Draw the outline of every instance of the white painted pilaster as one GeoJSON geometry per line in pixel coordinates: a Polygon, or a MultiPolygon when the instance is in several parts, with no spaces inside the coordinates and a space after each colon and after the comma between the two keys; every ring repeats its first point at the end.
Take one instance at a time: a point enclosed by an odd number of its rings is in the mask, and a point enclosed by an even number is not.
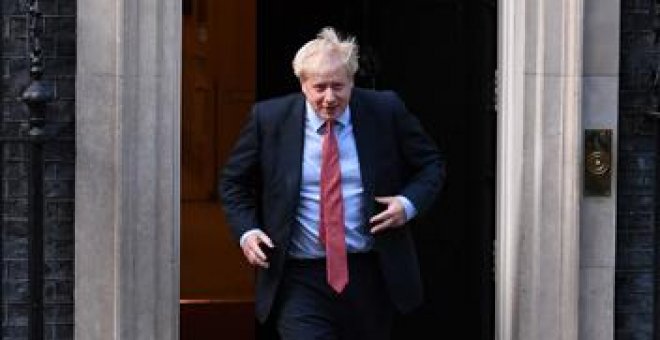
{"type": "Polygon", "coordinates": [[[179,245],[179,163],[181,36],[181,0],[79,0],[78,5],[78,37],[76,149],[75,304],[75,339],[178,339],[179,245]]]}
{"type": "Polygon", "coordinates": [[[500,0],[499,5],[499,85],[497,247],[496,338],[502,340],[519,339],[578,340],[579,252],[579,219],[580,215],[582,135],[582,64],[583,0],[500,0]]]}

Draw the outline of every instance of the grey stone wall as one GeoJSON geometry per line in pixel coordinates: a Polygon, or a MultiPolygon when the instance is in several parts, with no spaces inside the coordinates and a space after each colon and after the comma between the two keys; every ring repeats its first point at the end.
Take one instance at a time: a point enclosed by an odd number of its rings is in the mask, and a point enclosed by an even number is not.
{"type": "Polygon", "coordinates": [[[658,111],[658,87],[653,88],[653,80],[660,71],[660,3],[655,0],[622,0],[620,103],[619,124],[620,142],[618,186],[616,280],[615,322],[617,339],[655,339],[654,333],[658,332],[654,324],[659,316],[655,313],[658,260],[657,262],[658,237],[657,233],[658,191],[657,181],[658,167],[658,119],[648,115],[648,111],[658,111]]]}
{"type": "MultiPolygon", "coordinates": [[[[73,231],[74,171],[75,145],[71,140],[65,141],[61,139],[46,143],[44,147],[44,268],[43,273],[44,339],[73,339],[74,238],[73,231]]],[[[2,257],[0,274],[2,285],[0,290],[2,339],[28,339],[29,308],[28,223],[29,147],[24,143],[6,143],[2,145],[0,182],[1,202],[1,222],[0,245],[2,257]]],[[[43,44],[45,58],[45,77],[55,83],[56,99],[49,107],[47,113],[47,122],[57,136],[72,139],[74,135],[75,94],[76,0],[39,0],[42,13],[43,44]]],[[[24,136],[28,115],[27,107],[16,99],[29,81],[27,27],[26,0],[2,0],[0,16],[2,38],[0,50],[2,128],[0,136],[24,136]]]]}

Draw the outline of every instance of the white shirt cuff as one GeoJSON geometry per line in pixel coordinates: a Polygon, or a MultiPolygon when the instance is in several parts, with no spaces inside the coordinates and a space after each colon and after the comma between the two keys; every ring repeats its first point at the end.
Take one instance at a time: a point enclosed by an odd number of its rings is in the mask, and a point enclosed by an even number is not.
{"type": "Polygon", "coordinates": [[[239,243],[239,244],[242,248],[245,241],[245,240],[249,235],[260,231],[260,229],[256,228],[246,231],[240,238],[239,243]]]}
{"type": "Polygon", "coordinates": [[[417,212],[416,208],[415,207],[409,199],[408,200],[405,196],[399,195],[395,197],[400,201],[404,208],[404,210],[406,217],[406,222],[410,221],[410,220],[416,216],[417,212]]]}

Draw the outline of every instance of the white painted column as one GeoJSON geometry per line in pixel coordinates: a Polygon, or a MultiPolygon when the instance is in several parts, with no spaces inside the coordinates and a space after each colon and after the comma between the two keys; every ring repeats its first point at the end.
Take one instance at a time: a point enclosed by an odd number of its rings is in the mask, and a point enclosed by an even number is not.
{"type": "Polygon", "coordinates": [[[153,339],[162,340],[178,338],[179,282],[179,146],[180,124],[181,0],[79,0],[77,22],[78,51],[77,80],[75,243],[75,339],[111,339],[142,340],[153,339]]]}
{"type": "Polygon", "coordinates": [[[582,64],[583,0],[500,0],[499,5],[499,85],[497,245],[496,338],[500,340],[574,340],[578,339],[579,253],[579,219],[580,215],[582,135],[582,64]]]}

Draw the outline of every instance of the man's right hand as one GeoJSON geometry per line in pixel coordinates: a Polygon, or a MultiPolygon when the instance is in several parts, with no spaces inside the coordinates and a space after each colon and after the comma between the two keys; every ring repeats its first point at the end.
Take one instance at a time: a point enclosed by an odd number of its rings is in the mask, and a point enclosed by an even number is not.
{"type": "Polygon", "coordinates": [[[269,266],[268,258],[265,252],[268,249],[273,249],[274,245],[270,238],[262,231],[257,229],[258,230],[249,231],[245,237],[241,245],[242,250],[245,257],[250,264],[254,266],[258,266],[264,268],[268,268],[269,266]]]}

